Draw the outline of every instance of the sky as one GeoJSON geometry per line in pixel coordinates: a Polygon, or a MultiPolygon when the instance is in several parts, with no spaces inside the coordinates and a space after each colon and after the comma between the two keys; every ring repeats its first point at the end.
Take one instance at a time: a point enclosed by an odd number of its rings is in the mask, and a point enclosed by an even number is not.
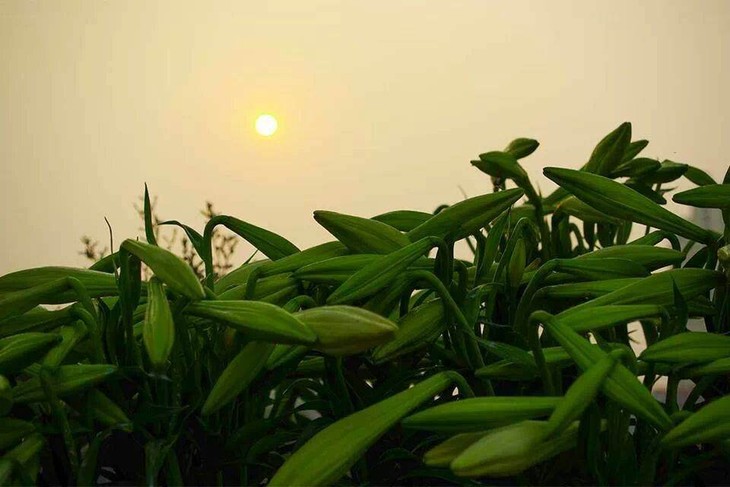
{"type": "MultiPolygon", "coordinates": [[[[82,234],[108,244],[105,216],[112,224],[116,245],[124,238],[143,237],[134,207],[147,182],[163,219],[178,219],[202,230],[204,220],[199,211],[209,199],[218,210],[280,233],[302,248],[326,241],[329,235],[311,218],[317,208],[369,217],[393,209],[433,210],[436,206],[490,191],[490,179],[468,164],[478,153],[502,149],[516,136],[539,139],[542,147],[523,163],[544,194],[555,187],[540,174],[544,166],[580,167],[603,136],[624,121],[633,122],[634,138],[650,139],[647,156],[695,164],[720,180],[729,164],[730,144],[730,2],[726,1],[436,1],[132,1],[0,1],[0,275],[20,269],[46,265],[89,265],[79,253],[82,234]],[[264,112],[277,116],[280,131],[268,139],[253,131],[255,117],[264,112]]],[[[241,245],[239,259],[246,258],[251,248],[241,245]]]]}

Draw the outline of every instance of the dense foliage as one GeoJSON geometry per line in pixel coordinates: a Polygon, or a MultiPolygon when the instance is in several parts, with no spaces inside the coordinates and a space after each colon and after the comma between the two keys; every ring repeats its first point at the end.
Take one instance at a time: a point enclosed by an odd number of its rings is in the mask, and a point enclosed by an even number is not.
{"type": "Polygon", "coordinates": [[[727,276],[730,258],[727,236],[699,227],[665,209],[666,185],[684,177],[698,187],[675,195],[674,202],[697,207],[718,208],[730,218],[730,184],[716,184],[707,174],[688,165],[639,157],[647,141],[631,141],[631,126],[626,122],[601,140],[581,170],[546,168],[544,174],[561,187],[543,198],[519,163],[539,147],[533,139],[515,139],[505,150],[483,153],[471,164],[491,177],[494,191],[428,212],[400,210],[368,218],[317,210],[313,217],[337,239],[303,251],[279,235],[231,216],[213,215],[201,233],[175,221],[205,266],[202,280],[185,261],[158,245],[149,197],[145,196],[145,242],[129,239],[89,269],[42,267],[0,276],[0,482],[22,484],[59,484],[276,485],[613,484],[626,485],[711,483],[727,477],[730,457],[730,353],[727,276]],[[211,240],[221,225],[251,243],[266,259],[249,262],[223,276],[216,276],[211,240]],[[454,244],[467,241],[474,258],[455,259],[454,244]],[[649,346],[637,356],[630,345],[640,334],[649,346]],[[706,333],[687,330],[689,319],[699,319],[706,333]],[[692,387],[686,399],[677,394],[682,380],[692,387]],[[659,379],[666,380],[666,393],[652,392],[659,379]],[[153,277],[142,280],[143,264],[153,277]]]}

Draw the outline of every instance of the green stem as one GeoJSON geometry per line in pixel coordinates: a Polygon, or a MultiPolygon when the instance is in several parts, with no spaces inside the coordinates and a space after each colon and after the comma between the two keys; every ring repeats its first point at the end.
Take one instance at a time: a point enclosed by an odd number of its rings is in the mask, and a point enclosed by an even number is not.
{"type": "Polygon", "coordinates": [[[293,298],[284,305],[283,308],[293,312],[294,311],[304,308],[312,308],[317,307],[317,303],[315,302],[313,298],[307,295],[301,295],[293,298]]]}
{"type": "Polygon", "coordinates": [[[712,385],[715,380],[718,376],[716,375],[709,375],[701,378],[688,396],[683,406],[683,410],[692,411],[696,408],[697,402],[705,390],[712,385]]]}
{"type": "Polygon", "coordinates": [[[99,364],[106,363],[103,349],[103,345],[97,322],[91,314],[84,308],[73,305],[71,309],[71,314],[82,321],[86,327],[91,337],[92,343],[93,358],[94,362],[99,364]]]}
{"type": "Polygon", "coordinates": [[[558,265],[557,260],[552,260],[547,262],[534,273],[525,290],[519,302],[515,313],[514,328],[517,333],[524,337],[528,334],[528,318],[533,298],[542,285],[544,280],[555,270],[558,265]]]}
{"type": "Polygon", "coordinates": [[[525,194],[529,202],[534,207],[534,215],[539,229],[542,246],[541,256],[545,261],[549,260],[551,255],[550,250],[550,233],[545,220],[545,213],[542,199],[538,193],[535,190],[529,178],[519,179],[514,182],[525,191],[525,194]]]}
{"type": "Polygon", "coordinates": [[[83,285],[78,279],[71,277],[67,277],[66,280],[69,286],[76,294],[78,298],[80,303],[89,314],[96,320],[97,316],[96,309],[86,289],[83,285]]]}
{"type": "Polygon", "coordinates": [[[262,273],[262,267],[257,267],[252,271],[247,280],[245,292],[244,299],[249,300],[254,299],[255,288],[258,280],[262,273]]]}
{"type": "Polygon", "coordinates": [[[546,393],[549,395],[556,395],[555,388],[550,371],[547,366],[540,342],[538,331],[539,324],[555,319],[552,315],[544,311],[536,311],[529,316],[528,323],[528,343],[532,351],[535,362],[543,380],[546,393]]]}
{"type": "Polygon", "coordinates": [[[465,397],[469,398],[476,397],[473,391],[464,377],[460,374],[454,371],[447,371],[446,373],[449,377],[457,386],[461,395],[465,397]]]}
{"type": "Polygon", "coordinates": [[[677,400],[679,379],[679,375],[675,373],[670,373],[668,377],[665,404],[665,408],[670,415],[674,413],[678,410],[677,400]]]}
{"type": "Polygon", "coordinates": [[[492,282],[497,282],[500,278],[505,268],[507,267],[520,233],[524,232],[528,230],[535,236],[534,230],[527,218],[521,218],[516,224],[510,236],[508,241],[492,279],[492,282]]]}
{"type": "Polygon", "coordinates": [[[80,465],[79,456],[69,422],[66,413],[53,388],[49,376],[51,373],[46,367],[42,367],[40,371],[39,378],[47,400],[50,406],[54,417],[61,431],[68,458],[71,465],[74,477],[78,475],[80,465]]]}
{"type": "Polygon", "coordinates": [[[454,267],[458,275],[458,284],[456,292],[456,301],[463,304],[463,301],[466,296],[468,284],[469,277],[468,276],[468,270],[466,266],[463,262],[459,261],[454,261],[454,267]]]}

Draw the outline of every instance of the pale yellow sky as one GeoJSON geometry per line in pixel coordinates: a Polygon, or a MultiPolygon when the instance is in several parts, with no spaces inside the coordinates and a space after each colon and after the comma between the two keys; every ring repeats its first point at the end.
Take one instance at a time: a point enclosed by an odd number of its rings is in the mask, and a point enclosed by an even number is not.
{"type": "Polygon", "coordinates": [[[117,240],[140,234],[133,204],[147,182],[160,199],[160,214],[203,228],[198,211],[209,198],[220,210],[281,233],[302,248],[324,241],[326,234],[311,217],[312,210],[323,208],[365,216],[400,208],[427,210],[461,199],[460,186],[471,196],[489,189],[489,180],[469,165],[470,158],[481,152],[502,148],[515,136],[539,138],[542,148],[524,163],[545,192],[553,187],[538,174],[545,165],[580,166],[603,135],[625,120],[633,121],[635,136],[651,140],[646,155],[696,164],[720,179],[730,161],[730,67],[730,1],[404,1],[200,1],[0,1],[0,274],[34,265],[86,265],[77,253],[82,233],[106,241],[105,215],[113,224],[117,240]],[[277,115],[280,131],[268,140],[253,134],[253,121],[260,111],[277,115]]]}

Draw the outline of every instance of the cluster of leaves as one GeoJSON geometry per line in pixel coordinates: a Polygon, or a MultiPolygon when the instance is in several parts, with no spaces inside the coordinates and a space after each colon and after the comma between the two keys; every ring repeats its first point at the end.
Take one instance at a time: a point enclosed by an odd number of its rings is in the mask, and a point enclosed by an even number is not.
{"type": "MultiPolygon", "coordinates": [[[[186,234],[176,226],[172,226],[175,222],[162,220],[156,211],[157,197],[149,199],[149,212],[155,237],[158,242],[162,242],[164,248],[177,254],[186,262],[200,278],[204,278],[204,265],[186,234]],[[170,233],[161,235],[160,229],[166,226],[172,229],[170,233]]],[[[237,237],[229,232],[222,232],[215,228],[212,235],[213,267],[216,275],[221,276],[230,271],[234,266],[233,259],[238,243],[237,237]]],[[[81,236],[82,249],[78,253],[93,263],[108,255],[109,248],[87,235],[81,236]]],[[[206,201],[205,208],[199,212],[207,220],[220,214],[215,210],[212,202],[206,201]]],[[[143,224],[145,221],[145,200],[148,196],[141,197],[142,205],[133,205],[143,224]]],[[[148,267],[143,267],[143,278],[150,278],[150,273],[148,267]]]]}
{"type": "Polygon", "coordinates": [[[631,126],[624,123],[601,141],[581,170],[546,168],[543,173],[561,187],[545,198],[536,191],[519,162],[539,146],[533,139],[516,139],[505,150],[483,153],[472,164],[491,177],[496,192],[471,198],[431,213],[403,209],[367,218],[320,210],[313,216],[336,240],[303,250],[277,234],[230,216],[212,216],[201,233],[176,221],[203,263],[204,275],[199,279],[188,264],[158,244],[148,196],[144,208],[146,243],[129,239],[89,269],[49,267],[24,270],[0,278],[0,482],[63,484],[78,483],[296,485],[658,484],[711,483],[728,470],[730,454],[730,338],[728,334],[728,237],[699,227],[664,209],[665,185],[683,176],[699,187],[673,196],[676,203],[719,209],[730,218],[730,184],[716,184],[708,175],[688,165],[637,157],[647,141],[631,141],[631,126]],[[211,237],[221,225],[255,246],[267,259],[249,262],[223,276],[215,275],[211,237]],[[631,323],[638,323],[648,346],[637,358],[631,346],[631,323]],[[465,239],[473,248],[473,260],[454,259],[454,244],[465,239]],[[680,406],[677,391],[682,379],[693,385],[688,398],[680,406]],[[651,392],[659,378],[667,378],[667,394],[657,399],[651,392]],[[689,317],[702,319],[707,332],[687,331],[689,317]],[[645,225],[644,235],[632,240],[632,228],[645,225]],[[51,312],[41,305],[73,303],[51,312]],[[140,277],[143,264],[151,270],[151,280],[140,277]]]}

